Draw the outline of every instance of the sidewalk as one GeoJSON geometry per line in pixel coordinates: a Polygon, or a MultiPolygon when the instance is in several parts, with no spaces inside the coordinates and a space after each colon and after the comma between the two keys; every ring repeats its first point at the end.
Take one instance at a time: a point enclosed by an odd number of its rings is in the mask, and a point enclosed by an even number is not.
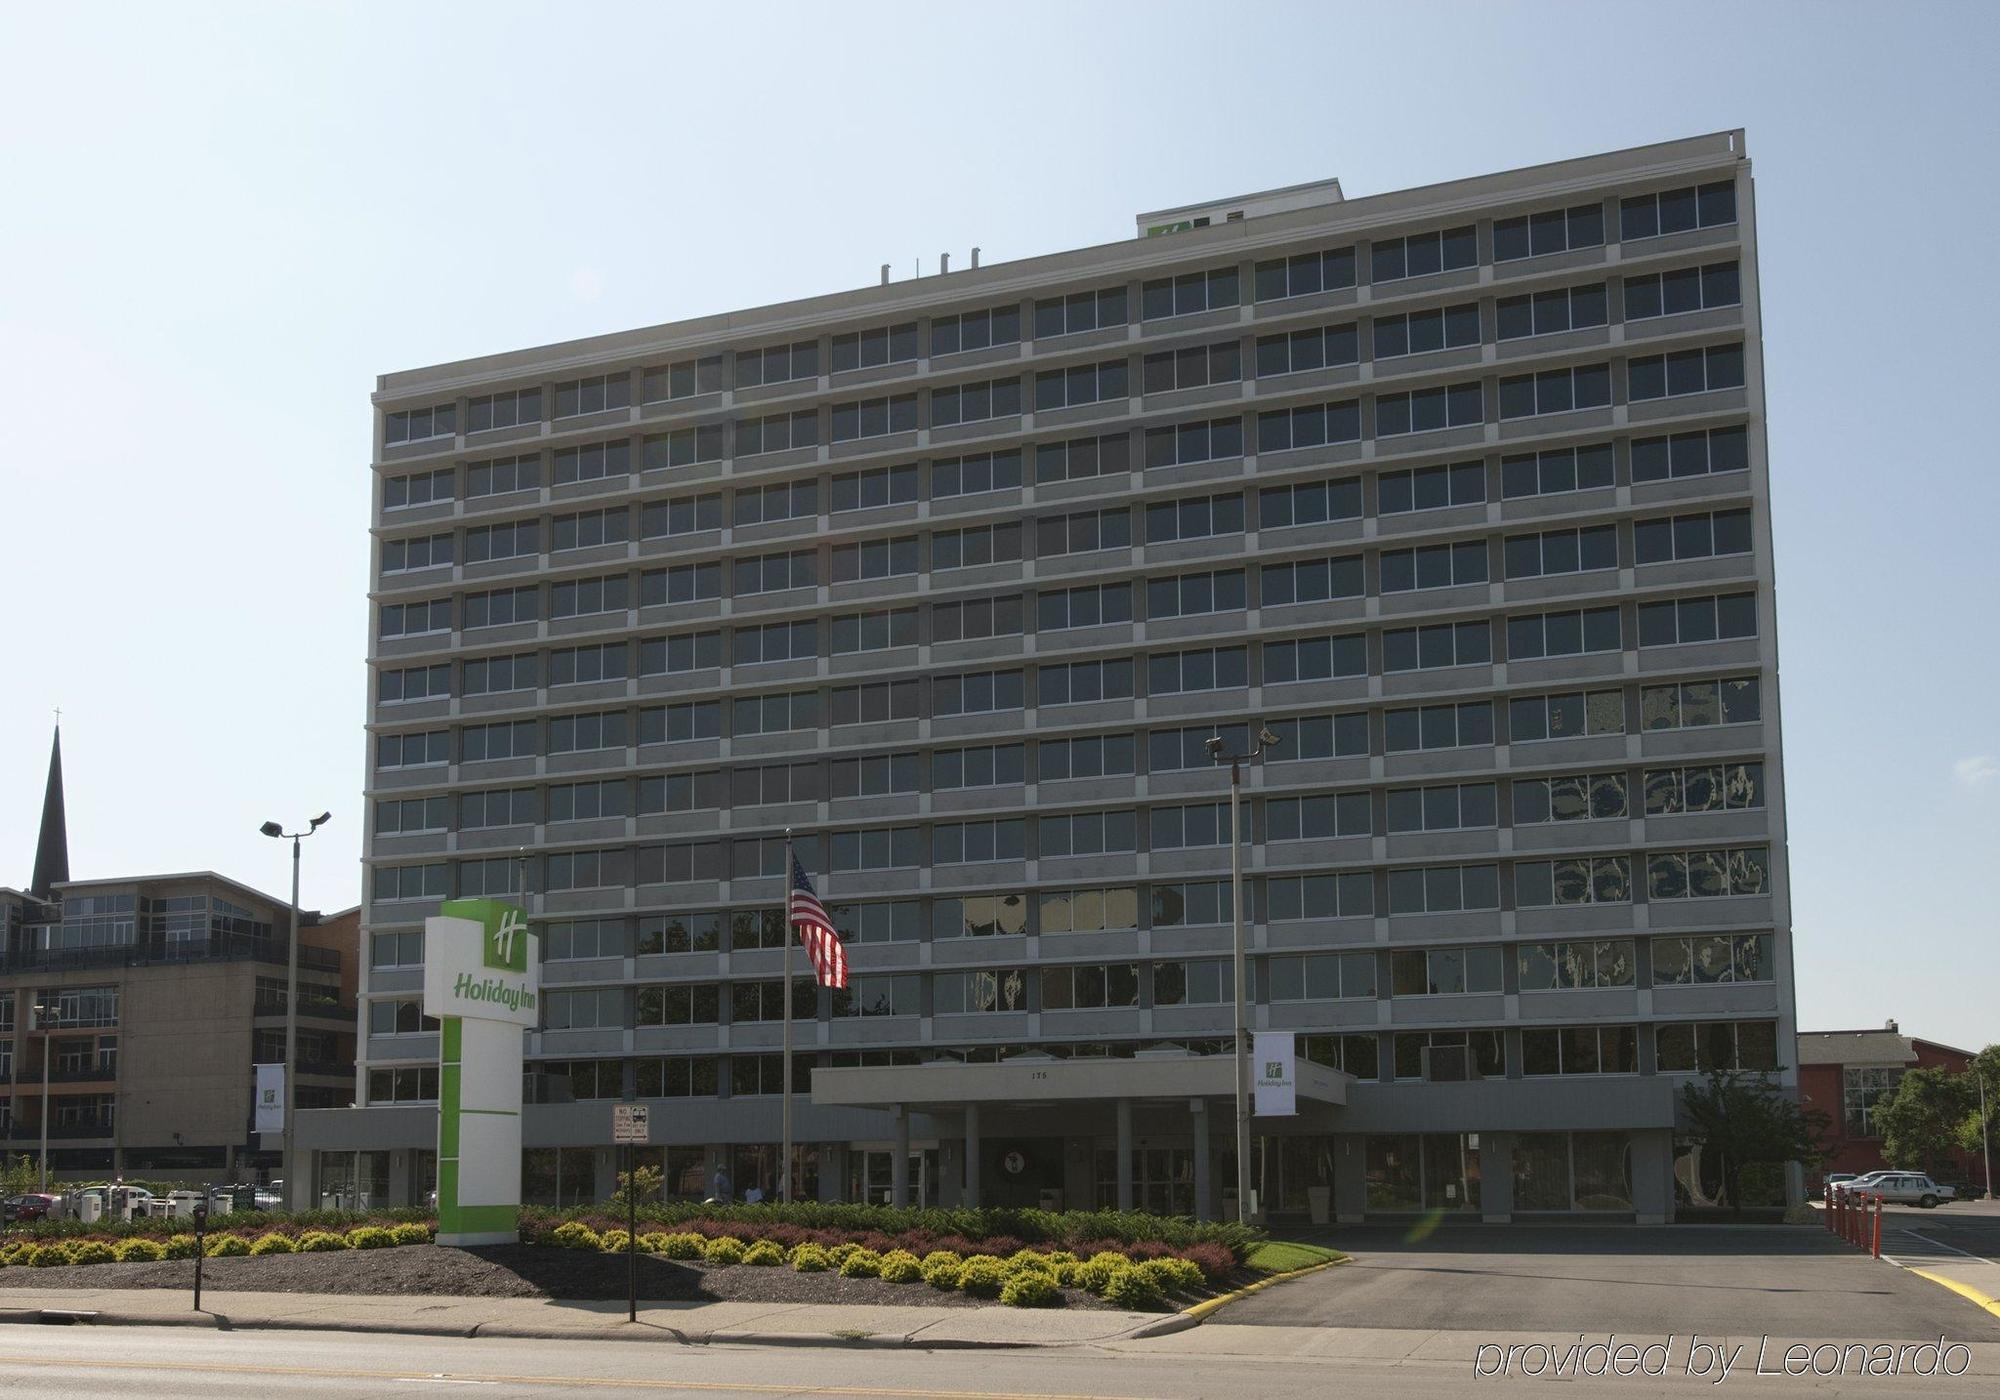
{"type": "Polygon", "coordinates": [[[1995,1316],[2000,1318],[2000,1264],[1935,1239],[1913,1227],[1901,1227],[1894,1237],[1884,1239],[1882,1257],[1963,1297],[1995,1316]]]}
{"type": "Polygon", "coordinates": [[[728,1302],[641,1303],[638,1324],[628,1322],[624,1302],[434,1296],[369,1296],[203,1290],[203,1312],[193,1312],[191,1291],[156,1289],[74,1289],[70,1290],[9,1290],[0,1296],[0,1323],[79,1322],[101,1325],[204,1326],[226,1330],[305,1329],[457,1336],[647,1340],[698,1344],[829,1345],[837,1342],[870,1347],[1047,1347],[1109,1342],[1176,1315],[1092,1309],[1034,1310],[1003,1307],[847,1305],[728,1302]]]}

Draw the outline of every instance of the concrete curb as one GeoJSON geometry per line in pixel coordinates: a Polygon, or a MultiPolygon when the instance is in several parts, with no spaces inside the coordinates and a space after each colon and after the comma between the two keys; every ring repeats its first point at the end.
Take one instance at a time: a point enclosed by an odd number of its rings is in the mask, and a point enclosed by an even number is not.
{"type": "Polygon", "coordinates": [[[1996,1317],[2000,1317],[2000,1297],[1989,1299],[1973,1288],[1945,1275],[1911,1265],[1904,1264],[1905,1271],[1939,1285],[1961,1296],[1996,1317]]]}
{"type": "Polygon", "coordinates": [[[1202,1301],[1180,1312],[1154,1322],[1145,1323],[1123,1335],[1125,1339],[1136,1340],[1168,1335],[1192,1328],[1229,1303],[1289,1280],[1335,1267],[1350,1261],[1351,1255],[1337,1259],[1322,1261],[1297,1269],[1271,1275],[1224,1294],[1202,1301]]]}

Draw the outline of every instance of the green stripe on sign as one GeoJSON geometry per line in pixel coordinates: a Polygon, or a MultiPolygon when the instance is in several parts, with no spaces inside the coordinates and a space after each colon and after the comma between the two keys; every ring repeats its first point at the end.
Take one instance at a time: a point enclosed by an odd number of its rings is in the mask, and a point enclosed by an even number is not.
{"type": "Polygon", "coordinates": [[[448,1017],[443,1019],[441,1039],[441,1063],[454,1064],[462,1062],[462,1044],[463,1026],[462,1019],[458,1017],[448,1017]]]}
{"type": "Polygon", "coordinates": [[[447,1063],[441,1067],[440,1084],[439,1159],[456,1161],[460,1156],[461,1078],[462,1068],[458,1063],[447,1063]]]}
{"type": "Polygon", "coordinates": [[[456,1233],[462,1228],[458,1223],[462,1213],[458,1203],[458,1163],[454,1161],[440,1162],[438,1180],[438,1227],[441,1232],[456,1233]]]}

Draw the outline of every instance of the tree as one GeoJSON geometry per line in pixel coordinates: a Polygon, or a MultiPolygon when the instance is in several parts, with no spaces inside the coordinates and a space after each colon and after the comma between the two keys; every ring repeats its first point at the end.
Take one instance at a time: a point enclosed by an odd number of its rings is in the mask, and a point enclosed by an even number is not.
{"type": "Polygon", "coordinates": [[[1767,1074],[1710,1070],[1704,1083],[1688,1083],[1683,1090],[1684,1108],[1694,1134],[1720,1155],[1724,1194],[1736,1215],[1742,1212],[1741,1178],[1744,1167],[1754,1164],[1816,1163],[1826,1156],[1822,1142],[1831,1122],[1823,1112],[1803,1109],[1796,1100],[1786,1095],[1767,1074]]]}
{"type": "Polygon", "coordinates": [[[1925,1067],[1905,1072],[1892,1095],[1876,1104],[1872,1117],[1882,1136],[1884,1160],[1898,1170],[1921,1170],[1937,1178],[1948,1174],[1953,1165],[1953,1154],[1959,1144],[1959,1133],[1966,1120],[1977,1113],[1977,1087],[1971,1076],[1939,1067],[1925,1067]]]}
{"type": "Polygon", "coordinates": [[[2000,1155],[2000,1045],[1989,1045],[1975,1057],[1970,1074],[1969,1108],[1956,1133],[1957,1146],[1974,1157],[1982,1156],[1982,1127],[1985,1135],[1984,1148],[1989,1155],[2000,1155]],[[1985,1084],[1985,1120],[1982,1125],[1979,1078],[1983,1074],[1985,1084]]]}
{"type": "Polygon", "coordinates": [[[27,1154],[20,1154],[10,1160],[0,1156],[0,1194],[9,1197],[25,1194],[37,1189],[40,1178],[36,1160],[27,1154]]]}
{"type": "Polygon", "coordinates": [[[627,1204],[632,1177],[636,1176],[638,1197],[641,1204],[660,1200],[664,1179],[664,1172],[659,1168],[639,1163],[634,1173],[619,1172],[615,1175],[619,1186],[610,1199],[621,1206],[627,1204]]]}

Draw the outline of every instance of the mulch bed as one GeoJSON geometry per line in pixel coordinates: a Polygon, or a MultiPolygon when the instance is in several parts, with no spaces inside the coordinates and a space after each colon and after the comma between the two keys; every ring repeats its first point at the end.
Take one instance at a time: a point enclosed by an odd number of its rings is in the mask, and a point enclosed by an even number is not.
{"type": "MultiPolygon", "coordinates": [[[[203,1271],[204,1290],[613,1300],[627,1297],[626,1256],[532,1245],[502,1245],[467,1248],[415,1245],[387,1249],[207,1259],[203,1271]]],[[[995,1303],[923,1285],[843,1278],[832,1272],[800,1274],[785,1266],[713,1266],[643,1255],[638,1258],[639,1297],[656,1301],[731,1301],[980,1307],[995,1303]]],[[[192,1289],[193,1261],[159,1261],[68,1266],[0,1268],[0,1289],[21,1291],[97,1288],[192,1289]]],[[[1111,1305],[1082,1290],[1064,1289],[1070,1307],[1106,1308],[1111,1305]]]]}

